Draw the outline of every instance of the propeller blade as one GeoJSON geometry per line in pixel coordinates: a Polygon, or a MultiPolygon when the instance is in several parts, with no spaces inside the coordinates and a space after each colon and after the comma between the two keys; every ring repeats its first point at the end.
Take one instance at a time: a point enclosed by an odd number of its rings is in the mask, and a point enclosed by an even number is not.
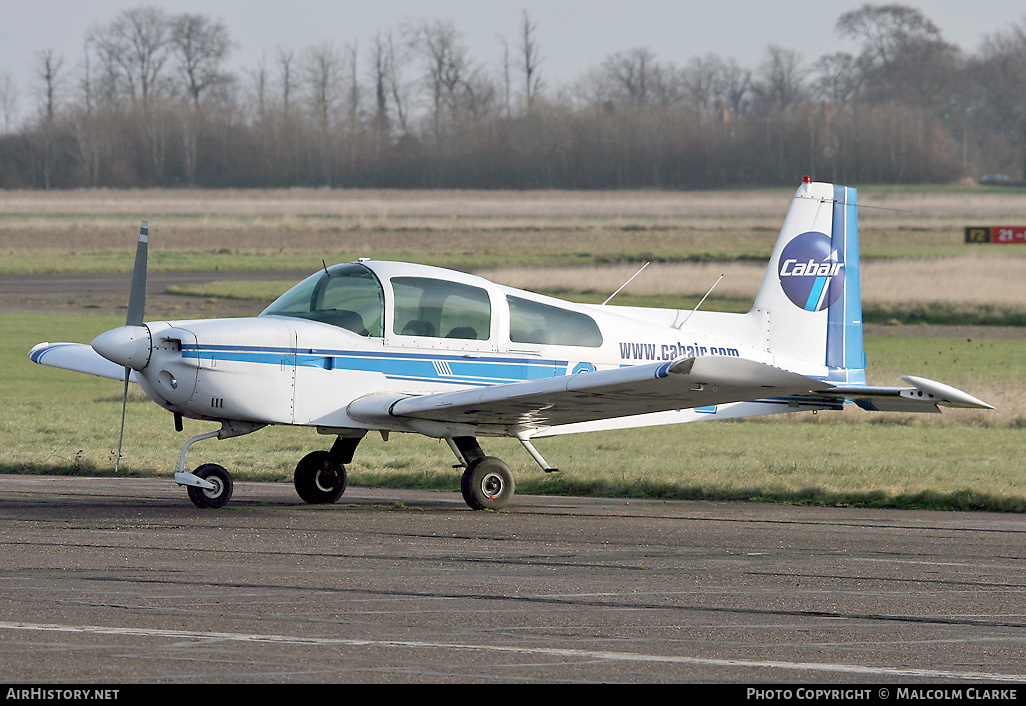
{"type": "Polygon", "coordinates": [[[148,247],[148,221],[143,221],[140,230],[131,284],[126,325],[142,325],[145,307],[147,269],[148,247]]]}
{"type": "MultiPolygon", "coordinates": [[[[148,221],[142,221],[133,270],[126,322],[126,326],[142,326],[144,318],[146,292],[148,249],[148,221]]],[[[114,471],[118,474],[122,453],[127,407],[128,388],[131,369],[126,366],[123,394],[121,421],[117,454],[114,471]]]]}
{"type": "Polygon", "coordinates": [[[119,467],[122,456],[122,448],[124,436],[129,380],[131,372],[131,368],[125,368],[125,379],[124,383],[122,407],[121,422],[118,447],[114,470],[116,474],[119,472],[119,467]]]}

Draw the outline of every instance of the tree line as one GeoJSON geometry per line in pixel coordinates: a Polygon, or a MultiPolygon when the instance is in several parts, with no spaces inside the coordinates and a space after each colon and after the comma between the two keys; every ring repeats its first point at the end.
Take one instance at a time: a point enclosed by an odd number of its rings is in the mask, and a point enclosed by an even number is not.
{"type": "Polygon", "coordinates": [[[190,186],[218,187],[299,186],[433,188],[679,188],[790,184],[804,176],[855,184],[949,182],[990,171],[1021,177],[1026,169],[1026,20],[986,37],[977,53],[967,53],[945,40],[936,25],[917,8],[890,4],[864,6],[839,16],[835,32],[859,45],[857,53],[834,53],[811,60],[785,47],[769,46],[760,65],[750,68],[712,54],[679,65],[664,61],[643,47],[616,52],[566,85],[549,85],[535,24],[525,12],[512,40],[500,39],[492,62],[472,56],[462,33],[449,21],[413,20],[379,33],[363,48],[324,43],[298,50],[278,46],[256,66],[234,72],[227,68],[234,42],[224,22],[194,14],[173,15],[154,7],[131,9],[89,30],[77,63],[49,49],[34,56],[33,117],[14,124],[21,95],[7,74],[0,73],[0,188],[35,188],[190,186]]]}

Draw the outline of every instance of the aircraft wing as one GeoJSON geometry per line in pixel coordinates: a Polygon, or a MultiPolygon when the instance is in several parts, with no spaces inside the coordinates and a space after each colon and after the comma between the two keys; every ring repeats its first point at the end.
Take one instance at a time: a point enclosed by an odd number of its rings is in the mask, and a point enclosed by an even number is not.
{"type": "MultiPolygon", "coordinates": [[[[59,342],[57,343],[40,343],[33,347],[28,354],[31,361],[43,365],[124,381],[126,369],[104,358],[97,353],[88,344],[59,342]]],[[[133,370],[130,381],[135,382],[135,374],[133,370]]]]}
{"type": "Polygon", "coordinates": [[[864,409],[878,411],[939,412],[938,405],[984,408],[993,407],[957,389],[922,378],[904,377],[913,387],[838,386],[747,359],[716,356],[706,356],[516,383],[460,391],[417,396],[378,394],[356,400],[348,406],[349,415],[366,422],[403,419],[536,430],[570,424],[756,400],[792,400],[797,404],[838,405],[850,399],[864,409]]]}
{"type": "Polygon", "coordinates": [[[402,418],[475,425],[493,425],[525,429],[535,429],[579,422],[706,406],[753,399],[806,395],[825,386],[822,381],[742,358],[705,356],[696,358],[680,358],[670,362],[640,365],[526,382],[504,384],[470,390],[421,396],[375,395],[354,401],[347,409],[352,417],[366,421],[402,418]]]}

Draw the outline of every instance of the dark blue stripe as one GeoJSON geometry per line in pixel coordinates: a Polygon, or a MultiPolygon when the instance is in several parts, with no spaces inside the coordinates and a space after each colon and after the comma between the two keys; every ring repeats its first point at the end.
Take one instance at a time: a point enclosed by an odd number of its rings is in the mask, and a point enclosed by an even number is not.
{"type": "Polygon", "coordinates": [[[337,349],[268,347],[209,344],[182,344],[182,350],[207,351],[232,351],[274,353],[292,355],[309,355],[411,359],[423,358],[429,360],[449,361],[496,362],[548,366],[567,366],[569,361],[563,360],[514,358],[510,357],[458,355],[438,355],[431,353],[396,353],[337,349]]]}

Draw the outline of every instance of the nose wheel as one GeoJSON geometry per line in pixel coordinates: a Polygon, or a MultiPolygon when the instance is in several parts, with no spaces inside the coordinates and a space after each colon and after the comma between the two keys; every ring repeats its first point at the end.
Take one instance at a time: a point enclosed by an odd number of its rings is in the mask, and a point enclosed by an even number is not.
{"type": "Polygon", "coordinates": [[[233,490],[233,483],[229,474],[225,468],[217,464],[203,464],[192,473],[212,487],[188,486],[188,495],[193,504],[200,508],[221,508],[230,500],[233,490]]]}

